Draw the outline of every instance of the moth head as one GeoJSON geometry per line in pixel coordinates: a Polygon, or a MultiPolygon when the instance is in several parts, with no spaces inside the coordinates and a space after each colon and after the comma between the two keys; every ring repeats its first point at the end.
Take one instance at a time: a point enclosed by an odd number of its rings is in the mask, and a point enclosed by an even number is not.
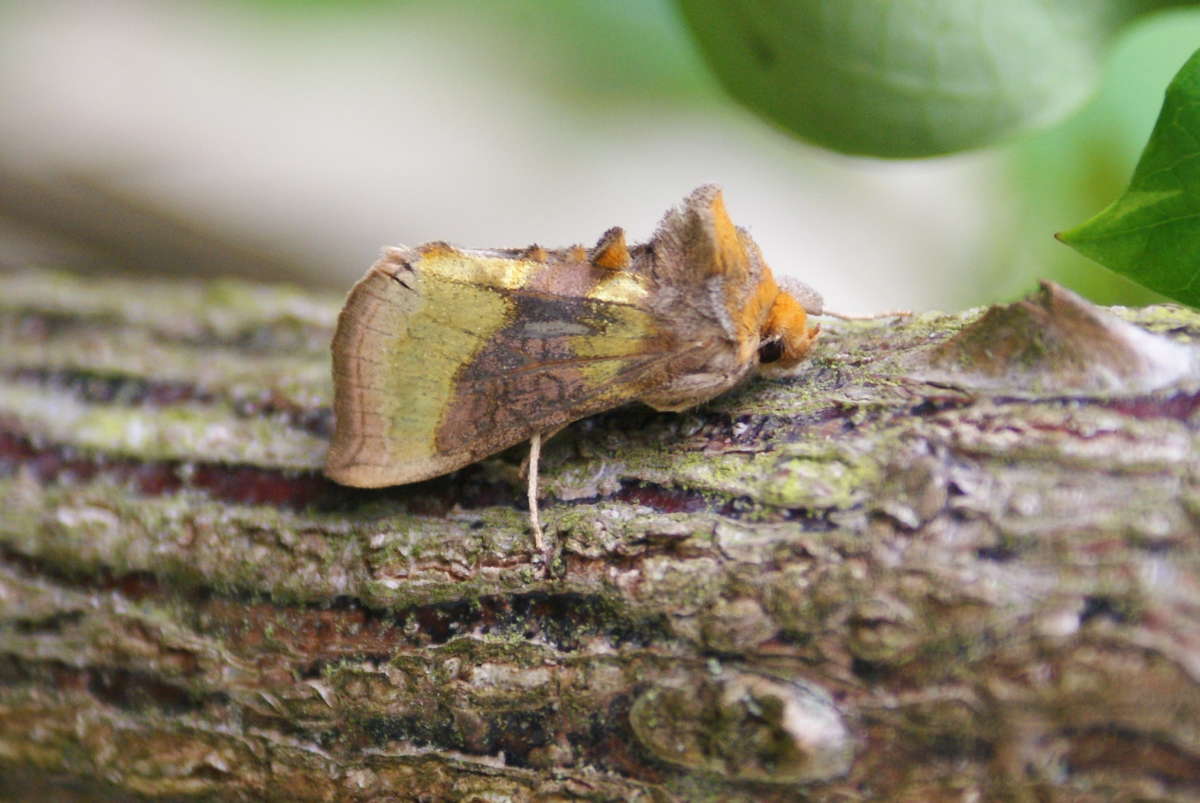
{"type": "Polygon", "coordinates": [[[819,294],[800,281],[787,277],[777,282],[757,245],[743,229],[737,229],[740,241],[749,261],[755,288],[745,299],[738,313],[740,334],[743,344],[757,350],[756,359],[760,374],[780,375],[795,367],[807,354],[820,330],[819,325],[808,327],[809,316],[822,314],[823,300],[819,294]]]}
{"type": "Polygon", "coordinates": [[[764,373],[782,373],[796,365],[806,355],[820,328],[807,326],[807,315],[821,313],[821,296],[800,282],[789,282],[787,288],[780,288],[756,243],[745,229],[735,226],[727,212],[719,186],[705,185],[693,191],[678,209],[668,213],[655,236],[656,251],[668,256],[667,264],[677,266],[676,282],[702,284],[708,289],[704,296],[714,317],[719,318],[735,345],[735,360],[746,369],[758,365],[764,373]]]}
{"type": "Polygon", "coordinates": [[[793,296],[781,289],[776,295],[761,333],[757,354],[759,372],[765,375],[776,375],[785,373],[796,366],[808,353],[820,330],[819,324],[810,328],[807,324],[808,314],[803,305],[793,296]]]}

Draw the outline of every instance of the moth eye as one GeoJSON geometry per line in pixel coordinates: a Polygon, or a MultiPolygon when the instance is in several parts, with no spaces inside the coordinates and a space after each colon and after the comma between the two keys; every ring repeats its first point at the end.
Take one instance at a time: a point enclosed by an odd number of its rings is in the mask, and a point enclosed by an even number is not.
{"type": "Polygon", "coordinates": [[[779,339],[772,339],[761,344],[758,350],[759,364],[768,364],[778,361],[783,355],[783,345],[779,339]]]}

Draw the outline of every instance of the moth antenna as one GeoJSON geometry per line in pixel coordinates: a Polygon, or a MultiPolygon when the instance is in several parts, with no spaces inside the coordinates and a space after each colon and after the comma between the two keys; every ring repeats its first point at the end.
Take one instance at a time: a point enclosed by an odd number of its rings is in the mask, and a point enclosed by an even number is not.
{"type": "Polygon", "coordinates": [[[626,242],[624,230],[620,227],[614,227],[607,230],[599,239],[596,245],[589,255],[589,259],[592,264],[610,270],[620,270],[628,268],[631,263],[631,257],[626,242]]]}
{"type": "Polygon", "coordinates": [[[780,288],[795,298],[809,315],[835,318],[842,320],[870,320],[891,317],[906,317],[912,315],[911,311],[889,311],[868,315],[851,315],[825,310],[823,297],[815,290],[803,282],[793,276],[784,275],[777,278],[777,282],[780,288]]]}
{"type": "Polygon", "coordinates": [[[909,317],[913,315],[913,312],[908,310],[897,310],[865,315],[852,315],[839,313],[827,310],[824,310],[813,314],[849,321],[875,320],[883,318],[896,317],[909,317]]]}
{"type": "Polygon", "coordinates": [[[795,298],[809,315],[825,315],[823,297],[815,290],[805,283],[791,275],[783,275],[776,278],[780,288],[795,298]]]}

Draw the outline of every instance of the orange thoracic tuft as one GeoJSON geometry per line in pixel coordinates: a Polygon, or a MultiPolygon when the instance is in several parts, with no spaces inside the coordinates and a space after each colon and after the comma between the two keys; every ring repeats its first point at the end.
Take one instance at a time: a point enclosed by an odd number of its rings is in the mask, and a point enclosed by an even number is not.
{"type": "Polygon", "coordinates": [[[740,233],[729,217],[724,204],[722,195],[718,189],[712,197],[709,207],[709,224],[712,228],[709,236],[713,246],[710,265],[713,272],[723,274],[732,280],[744,279],[748,271],[748,258],[740,233]]]}

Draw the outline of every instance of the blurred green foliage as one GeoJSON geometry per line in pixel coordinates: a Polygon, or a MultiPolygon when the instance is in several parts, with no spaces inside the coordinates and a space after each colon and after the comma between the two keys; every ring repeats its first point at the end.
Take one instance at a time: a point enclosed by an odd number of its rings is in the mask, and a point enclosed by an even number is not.
{"type": "Polygon", "coordinates": [[[475,41],[479,47],[504,47],[504,60],[524,68],[528,78],[569,103],[617,102],[632,103],[651,98],[692,99],[710,103],[725,102],[703,65],[669,0],[640,0],[636,2],[598,2],[591,0],[490,0],[484,3],[473,0],[210,0],[235,5],[245,5],[288,15],[353,14],[382,16],[381,9],[433,10],[437,13],[485,24],[498,34],[489,41],[475,41]]]}
{"type": "MultiPolygon", "coordinates": [[[[1146,15],[1152,9],[1181,3],[1164,0],[1070,0],[1060,3],[992,3],[981,0],[841,0],[837,3],[711,3],[706,0],[677,0],[681,13],[669,2],[599,3],[588,0],[501,0],[485,4],[443,0],[435,5],[482,19],[505,35],[496,40],[524,42],[503,55],[523,67],[523,74],[570,107],[610,103],[614,108],[663,103],[703,106],[722,114],[723,95],[704,65],[704,55],[734,65],[754,53],[716,53],[702,41],[706,30],[716,44],[746,32],[729,21],[730,13],[752,14],[756,31],[774,38],[781,53],[827,60],[818,78],[825,80],[841,58],[848,68],[861,67],[843,41],[813,51],[803,36],[770,18],[770,14],[794,17],[802,11],[821,17],[825,32],[850,34],[860,60],[871,54],[870,34],[879,35],[908,6],[922,6],[926,29],[903,28],[890,38],[915,48],[915,55],[889,54],[894,63],[910,70],[924,67],[943,75],[963,74],[950,93],[932,94],[932,105],[912,104],[906,93],[886,114],[869,107],[859,123],[859,136],[876,137],[892,150],[945,149],[1012,133],[1062,115],[1098,86],[1093,98],[1061,124],[1035,132],[1001,148],[1004,167],[997,179],[995,192],[1014,201],[992,229],[993,261],[976,267],[978,277],[961,303],[984,303],[1025,292],[1035,277],[1052,277],[1103,303],[1147,303],[1159,297],[1058,244],[1051,235],[1093,214],[1122,190],[1153,123],[1165,85],[1200,39],[1200,11],[1193,9],[1146,15]],[[963,61],[983,54],[996,71],[948,63],[946,54],[963,61]],[[1060,24],[1076,38],[1055,48],[1052,24],[1060,24]],[[1002,50],[1004,25],[1023,36],[1014,48],[1002,50]],[[907,115],[920,130],[898,135],[894,121],[907,115]],[[702,33],[700,46],[688,40],[688,23],[702,33]],[[945,105],[956,98],[967,102],[956,110],[945,105]],[[857,19],[862,29],[856,33],[847,27],[857,19]],[[1115,30],[1126,28],[1109,49],[1115,30]],[[842,13],[840,29],[830,14],[842,13]],[[959,37],[947,46],[944,35],[959,37]]],[[[294,14],[373,14],[383,7],[432,5],[430,0],[227,0],[294,14]]],[[[834,122],[845,119],[847,99],[889,88],[886,83],[848,91],[816,88],[819,98],[834,104],[834,122]]],[[[814,123],[811,109],[802,104],[796,110],[802,125],[830,126],[829,121],[814,123]]]]}
{"type": "Polygon", "coordinates": [[[759,0],[676,0],[710,65],[736,99],[800,136],[828,148],[849,153],[887,157],[920,157],[994,144],[1019,133],[1058,122],[1093,92],[1112,35],[1136,16],[1183,0],[862,0],[766,2],[759,0]]]}
{"type": "Polygon", "coordinates": [[[1014,194],[1013,221],[998,223],[1005,235],[997,241],[994,264],[981,272],[978,291],[968,302],[981,303],[1025,293],[1034,275],[1056,279],[1099,303],[1135,305],[1162,300],[1160,295],[1108,270],[1053,239],[1052,234],[1069,228],[1099,212],[1125,189],[1141,152],[1149,138],[1170,80],[1200,44],[1200,11],[1189,9],[1154,14],[1134,24],[1114,45],[1097,95],[1079,112],[1060,125],[1030,137],[1005,149],[1007,167],[1000,190],[1014,194]]]}
{"type": "MultiPolygon", "coordinates": [[[[1079,100],[1080,87],[1091,84],[1100,63],[1099,90],[1083,108],[1056,126],[1032,133],[990,152],[998,160],[994,178],[997,218],[989,227],[993,255],[983,264],[968,267],[975,280],[960,302],[984,303],[1027,291],[1034,277],[1055,278],[1100,302],[1133,304],[1154,300],[1157,296],[1102,268],[1055,241],[1052,235],[1096,213],[1122,191],[1154,122],[1167,82],[1200,41],[1200,9],[1178,9],[1138,16],[1149,9],[1183,4],[1174,0],[1025,0],[1010,4],[981,0],[798,0],[788,5],[779,0],[725,0],[724,7],[750,9],[782,50],[800,50],[804,41],[770,25],[767,14],[810,6],[828,16],[835,9],[877,9],[861,21],[866,31],[900,8],[941,4],[944,22],[964,28],[964,14],[1013,14],[1039,6],[1086,17],[1091,9],[1092,21],[1082,27],[1079,41],[1098,49],[1124,20],[1139,16],[1116,37],[1106,57],[1100,50],[1088,57],[1033,49],[1017,49],[1001,56],[1025,59],[1014,74],[1051,67],[1060,72],[1036,87],[1043,112],[1030,113],[1024,123],[989,112],[976,101],[970,114],[1006,134],[1031,123],[1045,122],[1046,107],[1058,114],[1079,100]],[[1069,102],[1045,100],[1057,90],[1073,97],[1069,102]]],[[[517,76],[559,101],[565,115],[584,105],[653,116],[660,106],[694,107],[712,115],[740,115],[711,74],[678,6],[717,9],[700,0],[645,0],[621,3],[590,0],[495,0],[486,4],[458,0],[202,0],[213,6],[252,7],[266,16],[319,22],[326,16],[357,15],[401,25],[407,12],[459,15],[473,23],[470,29],[491,28],[498,36],[472,39],[471,46],[496,49],[517,76]]],[[[936,31],[911,41],[943,75],[954,66],[936,61],[936,31]]],[[[977,27],[974,45],[995,56],[998,32],[977,27]]],[[[899,137],[877,117],[867,116],[877,134],[898,139],[896,147],[911,148],[913,140],[899,137]]],[[[970,127],[935,126],[926,133],[970,138],[970,127]]],[[[1037,99],[1005,98],[1001,92],[991,99],[1029,112],[1037,99]]],[[[846,55],[836,47],[825,46],[821,57],[831,60],[846,55]]],[[[832,99],[845,107],[857,96],[848,93],[832,99]]],[[[902,103],[888,113],[905,114],[902,103]]],[[[18,7],[10,0],[0,0],[0,6],[18,7]]],[[[697,13],[687,12],[694,27],[697,13]]],[[[1019,95],[1017,85],[1004,88],[1019,95]]],[[[979,78],[978,70],[963,77],[979,78]]]]}
{"type": "Polygon", "coordinates": [[[1193,306],[1200,306],[1200,167],[1200,51],[1196,52],[1179,72],[1168,89],[1160,117],[1125,193],[1096,217],[1060,235],[1062,240],[1087,256],[1144,285],[1193,306]]]}

